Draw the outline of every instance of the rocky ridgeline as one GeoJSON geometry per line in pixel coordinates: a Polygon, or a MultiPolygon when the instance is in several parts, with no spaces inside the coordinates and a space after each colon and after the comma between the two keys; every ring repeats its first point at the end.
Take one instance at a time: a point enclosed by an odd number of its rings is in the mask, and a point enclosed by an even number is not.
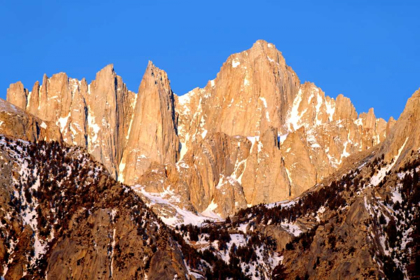
{"type": "Polygon", "coordinates": [[[335,279],[340,276],[345,279],[370,278],[400,279],[419,276],[420,207],[420,154],[418,149],[404,155],[405,144],[389,162],[384,160],[386,154],[379,154],[380,146],[347,169],[343,169],[292,201],[264,204],[244,209],[224,222],[203,222],[199,226],[181,225],[168,229],[130,188],[115,181],[105,168],[80,148],[63,146],[56,142],[33,143],[1,136],[0,143],[1,190],[0,213],[0,274],[7,279],[36,279],[45,277],[57,279],[64,275],[78,279],[144,279],[185,279],[335,279]]]}
{"type": "MultiPolygon", "coordinates": [[[[45,121],[1,100],[0,105],[0,133],[10,135],[0,137],[0,276],[6,279],[34,279],[45,278],[60,279],[63,275],[77,279],[315,279],[367,279],[372,278],[403,279],[420,277],[420,207],[420,134],[418,130],[420,91],[416,91],[408,101],[405,109],[397,122],[389,122],[385,127],[385,134],[367,142],[382,121],[374,119],[372,111],[351,121],[336,118],[335,113],[355,115],[354,110],[346,106],[346,113],[341,113],[337,106],[329,122],[308,124],[301,117],[295,122],[293,110],[287,115],[285,126],[278,128],[271,126],[259,136],[231,135],[222,131],[201,131],[189,142],[182,138],[181,129],[173,136],[153,142],[157,149],[178,138],[181,144],[180,153],[164,154],[149,151],[149,157],[135,165],[138,170],[150,165],[138,179],[139,184],[130,188],[113,179],[112,171],[85,147],[69,145],[58,123],[45,121]],[[346,130],[345,153],[331,175],[317,179],[312,188],[302,190],[293,200],[250,206],[245,186],[250,166],[258,170],[265,168],[265,176],[271,178],[277,172],[285,172],[289,182],[293,175],[287,166],[287,155],[274,166],[271,174],[268,162],[286,149],[296,154],[306,151],[310,160],[324,144],[321,131],[340,131],[346,130]],[[192,219],[195,209],[207,214],[238,212],[224,221],[214,222],[201,220],[195,227],[165,216],[164,222],[172,222],[169,229],[152,211],[163,215],[174,210],[192,219]],[[162,204],[152,210],[146,204],[162,204]],[[161,159],[147,162],[152,155],[161,159]],[[173,209],[165,208],[168,202],[172,203],[173,209]],[[350,147],[360,150],[351,153],[350,147]],[[374,128],[364,127],[375,123],[374,128]]],[[[170,106],[179,102],[168,89],[164,73],[149,64],[147,75],[154,78],[143,83],[140,88],[153,88],[151,92],[163,97],[155,102],[170,106]]],[[[165,124],[168,129],[182,128],[180,112],[167,110],[167,117],[174,117],[174,125],[165,124]]],[[[303,99],[296,97],[291,108],[299,108],[303,99]]],[[[335,147],[340,147],[340,136],[332,136],[335,147]]],[[[295,173],[308,166],[297,161],[295,173]]],[[[148,124],[146,129],[159,130],[162,126],[148,124]]],[[[147,119],[147,114],[138,116],[141,121],[147,119]]],[[[296,96],[305,96],[301,88],[296,96]]],[[[138,142],[146,141],[138,133],[138,142]]],[[[238,68],[240,64],[234,62],[231,67],[238,68]]],[[[259,197],[256,189],[252,197],[259,197]]]]}
{"type": "Polygon", "coordinates": [[[420,275],[420,207],[420,137],[415,128],[420,116],[418,108],[419,90],[409,100],[404,111],[384,142],[374,148],[350,157],[351,162],[293,200],[259,205],[243,209],[223,223],[206,225],[201,228],[193,226],[182,226],[176,229],[184,233],[185,238],[196,248],[218,252],[219,258],[231,263],[239,263],[246,276],[255,279],[267,278],[277,279],[417,279],[420,275]],[[277,259],[281,260],[275,268],[269,266],[277,259]],[[271,252],[278,252],[270,257],[263,257],[271,252]],[[408,128],[412,128],[411,133],[404,133],[408,128]],[[241,263],[244,259],[250,262],[241,263]]]}
{"type": "Polygon", "coordinates": [[[253,272],[249,270],[242,271],[242,267],[248,266],[257,268],[269,276],[280,260],[277,253],[273,250],[275,243],[265,244],[261,236],[255,235],[236,234],[231,236],[225,228],[214,228],[212,224],[202,228],[202,232],[207,232],[211,241],[215,244],[217,250],[199,249],[194,241],[190,240],[189,227],[175,227],[171,230],[154,214],[131,188],[114,180],[104,166],[96,161],[82,147],[70,146],[54,141],[29,142],[0,135],[0,166],[1,170],[0,183],[0,277],[6,279],[109,279],[219,279],[228,276],[237,279],[253,279],[253,272]],[[248,243],[259,247],[261,258],[248,256],[242,258],[232,257],[237,262],[229,264],[220,254],[224,241],[232,244],[236,242],[239,250],[249,253],[245,247],[248,243]]]}
{"type": "Polygon", "coordinates": [[[140,198],[128,187],[124,186],[112,179],[102,164],[98,164],[82,148],[62,146],[57,142],[41,142],[35,143],[0,137],[1,192],[0,211],[0,275],[6,279],[64,279],[109,279],[171,279],[175,277],[186,279],[188,272],[177,244],[164,224],[148,209],[140,198]]]}
{"type": "Polygon", "coordinates": [[[99,162],[103,163],[113,177],[129,185],[140,184],[147,191],[164,195],[169,188],[179,199],[178,206],[200,212],[210,209],[224,218],[248,206],[288,199],[297,196],[341,167],[348,156],[367,150],[383,141],[395,122],[392,118],[388,123],[375,117],[373,111],[358,115],[350,100],[341,95],[334,99],[327,96],[312,83],[301,84],[295,72],[287,65],[281,53],[272,44],[259,40],[248,50],[229,57],[214,80],[209,81],[205,88],[197,88],[182,96],[177,96],[172,92],[167,74],[149,62],[137,94],[130,92],[110,64],[99,72],[91,83],[70,78],[64,73],[56,74],[49,78],[44,75],[42,85],[37,81],[30,92],[20,82],[11,85],[7,92],[7,101],[45,121],[45,128],[58,127],[65,143],[86,148],[99,162]],[[152,173],[159,168],[166,170],[161,177],[152,173]]]}
{"type": "Polygon", "coordinates": [[[62,141],[60,130],[55,126],[32,115],[27,113],[18,107],[5,101],[0,98],[0,134],[12,136],[21,139],[29,141],[36,141],[40,140],[49,141],[62,141]]]}

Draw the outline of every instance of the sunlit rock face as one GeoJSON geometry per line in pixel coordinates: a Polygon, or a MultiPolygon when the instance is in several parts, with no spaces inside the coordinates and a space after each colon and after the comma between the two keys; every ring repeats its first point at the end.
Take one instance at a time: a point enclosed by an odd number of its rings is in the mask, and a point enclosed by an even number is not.
{"type": "Polygon", "coordinates": [[[113,177],[130,185],[140,185],[146,189],[164,196],[167,190],[173,191],[173,196],[179,198],[174,204],[200,212],[210,210],[225,217],[247,206],[278,201],[297,196],[341,167],[349,156],[369,149],[382,142],[392,129],[395,122],[376,118],[372,109],[367,113],[358,114],[349,99],[340,94],[336,99],[328,97],[321,89],[309,82],[301,83],[296,74],[286,63],[280,51],[272,44],[259,40],[248,50],[230,56],[221,68],[215,79],[209,81],[204,88],[197,88],[182,96],[175,96],[171,89],[168,75],[150,62],[144,74],[137,94],[129,91],[110,64],[97,73],[95,80],[88,84],[84,78],[80,81],[70,78],[64,73],[43,77],[42,85],[37,81],[30,92],[20,82],[11,85],[8,91],[7,100],[23,110],[57,126],[65,143],[84,147],[95,159],[104,164],[113,177]]]}

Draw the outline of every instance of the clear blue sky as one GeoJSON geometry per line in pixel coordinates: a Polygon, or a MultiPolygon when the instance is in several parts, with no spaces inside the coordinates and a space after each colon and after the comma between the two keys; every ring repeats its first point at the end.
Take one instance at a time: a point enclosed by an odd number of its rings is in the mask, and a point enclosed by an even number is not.
{"type": "Polygon", "coordinates": [[[351,98],[358,112],[363,112],[374,106],[376,115],[387,119],[391,116],[398,117],[405,105],[407,99],[420,85],[420,1],[356,1],[262,1],[161,1],[12,1],[0,0],[0,97],[5,98],[8,84],[21,80],[30,90],[36,80],[41,80],[44,72],[49,76],[58,72],[65,72],[75,79],[85,77],[90,82],[101,68],[111,63],[130,89],[136,92],[149,59],[168,73],[174,92],[181,95],[196,87],[203,87],[207,81],[215,77],[222,64],[230,54],[250,48],[257,39],[263,39],[275,44],[302,81],[311,81],[323,89],[328,96],[336,97],[340,92],[351,98]]]}

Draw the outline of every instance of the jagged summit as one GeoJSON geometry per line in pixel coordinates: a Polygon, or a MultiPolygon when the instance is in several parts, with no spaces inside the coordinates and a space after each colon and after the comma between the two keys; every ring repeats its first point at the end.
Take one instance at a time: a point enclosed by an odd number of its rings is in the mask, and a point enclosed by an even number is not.
{"type": "Polygon", "coordinates": [[[172,91],[167,73],[149,61],[136,94],[128,89],[111,64],[98,71],[92,83],[70,78],[64,73],[43,77],[42,85],[37,81],[29,92],[20,81],[9,86],[6,101],[0,99],[0,238],[0,278],[59,278],[63,275],[77,279],[213,279],[217,278],[238,279],[401,279],[418,276],[420,233],[419,190],[420,146],[420,89],[414,93],[397,122],[391,117],[388,122],[375,116],[374,109],[358,114],[350,99],[341,95],[331,98],[312,82],[302,83],[274,45],[259,39],[250,49],[228,57],[216,77],[203,88],[196,88],[183,96],[176,96],[172,91]]]}
{"type": "Polygon", "coordinates": [[[171,187],[179,198],[178,207],[188,207],[201,212],[210,207],[223,216],[229,215],[248,205],[272,202],[297,196],[341,167],[350,155],[367,150],[383,141],[394,123],[375,118],[373,111],[358,115],[350,99],[340,95],[335,99],[329,97],[313,83],[301,83],[296,73],[287,65],[280,51],[273,44],[258,39],[250,49],[229,56],[215,79],[210,81],[204,88],[197,88],[185,95],[178,97],[172,91],[167,73],[149,61],[141,81],[137,94],[128,90],[121,77],[116,74],[111,63],[96,73],[96,78],[89,84],[84,80],[73,79],[62,73],[50,77],[44,76],[42,84],[36,83],[31,91],[26,90],[20,82],[8,88],[8,101],[43,120],[53,123],[58,127],[66,143],[84,147],[100,162],[104,164],[114,178],[131,185],[148,183],[146,190],[164,194],[171,187]],[[166,169],[165,173],[152,173],[161,167],[166,169]]]}
{"type": "Polygon", "coordinates": [[[154,68],[154,67],[158,68],[154,65],[153,61],[149,60],[148,61],[147,68],[146,69],[150,67],[154,68]]]}
{"type": "MultiPolygon", "coordinates": [[[[389,133],[387,138],[381,147],[380,153],[384,154],[386,160],[390,160],[398,154],[406,155],[410,153],[414,150],[418,150],[420,147],[420,130],[418,125],[420,121],[420,88],[408,99],[404,110],[389,133]]],[[[406,163],[405,156],[399,158],[396,168],[406,163]]]]}
{"type": "Polygon", "coordinates": [[[108,72],[112,72],[112,74],[115,70],[114,69],[114,65],[111,63],[102,68],[99,72],[105,71],[108,72]]]}
{"type": "Polygon", "coordinates": [[[92,81],[92,84],[95,80],[108,79],[113,79],[118,76],[117,75],[114,69],[114,65],[112,64],[108,64],[96,73],[96,76],[94,81],[92,81]]]}
{"type": "MultiPolygon", "coordinates": [[[[165,88],[170,88],[170,81],[169,81],[167,73],[163,70],[154,65],[152,61],[148,61],[148,63],[146,69],[139,87],[139,93],[142,89],[141,88],[143,83],[150,83],[148,82],[155,83],[160,83],[160,87],[161,86],[165,88]]],[[[145,84],[144,87],[148,87],[145,84]]]]}
{"type": "Polygon", "coordinates": [[[271,54],[274,54],[274,56],[278,56],[282,59],[281,60],[285,61],[281,51],[277,49],[275,45],[264,40],[260,39],[253,44],[251,48],[247,50],[242,52],[243,53],[248,53],[248,55],[252,55],[256,56],[260,55],[265,54],[268,56],[271,54]]]}
{"type": "Polygon", "coordinates": [[[177,133],[174,103],[174,96],[166,72],[156,67],[150,60],[139,88],[139,92],[136,96],[134,111],[130,121],[129,131],[125,138],[128,140],[124,155],[119,165],[119,179],[128,184],[134,184],[150,166],[152,162],[156,162],[160,164],[175,164],[177,160],[179,152],[179,141],[177,133]]]}

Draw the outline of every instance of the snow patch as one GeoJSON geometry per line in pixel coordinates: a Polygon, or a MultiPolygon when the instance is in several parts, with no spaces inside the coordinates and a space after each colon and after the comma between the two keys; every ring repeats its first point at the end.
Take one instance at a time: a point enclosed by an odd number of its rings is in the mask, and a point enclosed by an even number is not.
{"type": "Polygon", "coordinates": [[[405,146],[409,138],[407,137],[404,143],[399,150],[397,155],[394,158],[391,164],[389,164],[378,171],[378,173],[373,176],[372,175],[371,182],[370,180],[371,185],[376,186],[380,184],[386,175],[394,166],[398,160],[401,154],[401,153],[405,146]]]}
{"type": "Polygon", "coordinates": [[[180,161],[182,160],[188,149],[185,142],[180,142],[180,161]]]}
{"type": "MultiPolygon", "coordinates": [[[[252,143],[252,147],[254,145],[256,141],[259,141],[259,136],[247,136],[247,139],[252,143]]],[[[251,149],[252,151],[252,148],[251,149]]]]}
{"type": "Polygon", "coordinates": [[[194,213],[188,210],[182,209],[173,203],[179,200],[176,196],[174,192],[169,189],[165,189],[165,191],[161,193],[150,193],[146,191],[142,185],[136,185],[132,187],[133,190],[141,195],[146,198],[145,203],[150,207],[153,205],[160,205],[169,207],[175,210],[176,214],[172,217],[168,217],[160,216],[161,220],[166,224],[174,227],[177,225],[186,224],[190,224],[194,225],[199,226],[204,223],[205,220],[222,221],[223,219],[212,211],[218,206],[212,202],[208,207],[202,214],[198,213],[194,213]]]}
{"type": "Polygon", "coordinates": [[[69,118],[70,116],[70,111],[69,114],[65,117],[63,117],[59,118],[59,119],[56,124],[60,127],[60,131],[63,133],[66,126],[69,118]]]}
{"type": "Polygon", "coordinates": [[[396,191],[395,189],[392,193],[392,195],[391,200],[392,198],[394,205],[397,202],[402,203],[403,200],[401,195],[399,191],[398,190],[397,188],[396,191]]]}
{"type": "Polygon", "coordinates": [[[315,119],[316,123],[314,124],[319,125],[323,124],[321,123],[323,122],[319,119],[318,118],[323,101],[321,94],[320,94],[318,89],[316,88],[315,87],[317,98],[317,104],[315,110],[316,108],[316,117],[315,119]]]}
{"type": "Polygon", "coordinates": [[[326,104],[326,111],[328,115],[330,123],[332,120],[333,122],[333,118],[335,111],[335,103],[334,105],[333,101],[327,101],[326,104]]]}
{"type": "Polygon", "coordinates": [[[126,165],[124,161],[122,160],[125,158],[123,158],[120,163],[119,166],[118,181],[122,182],[123,184],[124,180],[124,174],[123,172],[125,168],[125,164],[126,165]]]}
{"type": "Polygon", "coordinates": [[[363,126],[363,120],[360,118],[359,118],[353,122],[358,126],[363,126]]]}
{"type": "Polygon", "coordinates": [[[88,138],[91,140],[89,144],[90,151],[94,149],[93,148],[97,145],[95,145],[97,140],[98,134],[99,130],[100,132],[100,127],[96,124],[95,120],[95,116],[93,116],[91,110],[89,106],[88,111],[88,125],[92,132],[93,132],[93,136],[88,138]]]}
{"type": "Polygon", "coordinates": [[[195,94],[194,91],[191,91],[181,96],[178,96],[178,101],[180,105],[184,105],[189,103],[191,99],[191,97],[195,94]]]}
{"type": "Polygon", "coordinates": [[[299,106],[302,100],[302,90],[300,89],[296,97],[293,102],[292,108],[289,114],[289,116],[286,122],[290,131],[292,131],[297,130],[300,126],[299,127],[299,123],[301,116],[300,114],[299,116],[299,106]]]}
{"type": "Polygon", "coordinates": [[[269,113],[267,109],[267,103],[265,98],[264,97],[260,97],[258,98],[262,101],[265,108],[265,112],[266,118],[269,122],[270,120],[269,113]]]}
{"type": "Polygon", "coordinates": [[[47,129],[47,126],[45,122],[42,122],[40,126],[41,126],[41,128],[47,129]]]}
{"type": "Polygon", "coordinates": [[[287,139],[288,135],[288,133],[282,135],[278,135],[278,141],[281,143],[279,144],[283,144],[283,142],[287,139]]]}
{"type": "Polygon", "coordinates": [[[265,207],[269,209],[280,206],[283,208],[289,208],[295,205],[296,203],[296,201],[292,200],[283,200],[285,201],[274,202],[276,203],[265,204],[265,207]]]}
{"type": "MultiPolygon", "coordinates": [[[[133,111],[130,122],[128,131],[126,137],[127,141],[129,138],[130,134],[132,126],[132,125],[134,118],[134,111],[133,111]]],[[[134,102],[132,104],[132,108],[135,108],[136,107],[138,94],[135,94],[134,102]]]]}
{"type": "Polygon", "coordinates": [[[220,219],[220,216],[215,213],[214,210],[217,209],[218,206],[213,199],[206,209],[202,213],[202,215],[209,217],[215,218],[216,219],[220,219]]]}
{"type": "Polygon", "coordinates": [[[235,68],[240,65],[240,63],[236,58],[232,60],[232,67],[235,68]]]}
{"type": "Polygon", "coordinates": [[[208,131],[204,129],[202,133],[201,134],[202,138],[204,139],[206,136],[208,131]]]}
{"type": "Polygon", "coordinates": [[[265,98],[263,97],[259,97],[259,98],[263,103],[265,108],[267,108],[267,103],[265,98]]]}
{"type": "Polygon", "coordinates": [[[282,222],[281,225],[286,231],[296,237],[297,237],[304,232],[300,229],[300,228],[296,223],[292,223],[282,222]]]}

